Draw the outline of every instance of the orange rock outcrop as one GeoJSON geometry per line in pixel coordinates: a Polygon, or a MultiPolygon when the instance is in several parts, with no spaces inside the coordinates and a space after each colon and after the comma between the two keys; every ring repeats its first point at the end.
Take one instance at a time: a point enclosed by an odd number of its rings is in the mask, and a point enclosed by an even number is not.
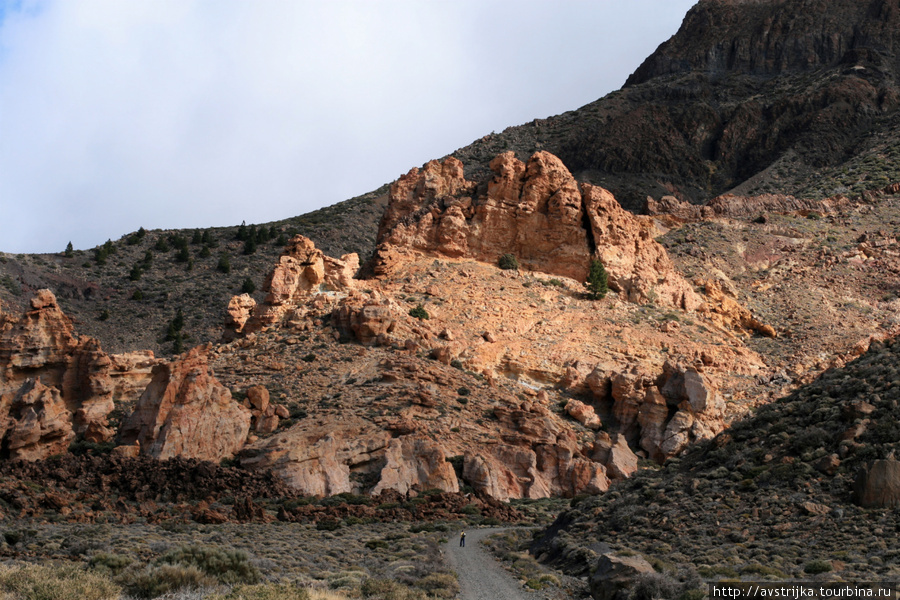
{"type": "Polygon", "coordinates": [[[125,446],[139,444],[142,453],[160,459],[179,457],[216,461],[233,456],[245,445],[250,426],[252,412],[232,399],[230,391],[219,383],[209,370],[207,348],[198,346],[178,360],[154,367],[152,380],[137,403],[132,413],[123,423],[119,432],[119,443],[125,446]]]}
{"type": "Polygon", "coordinates": [[[94,338],[77,336],[71,321],[61,310],[53,293],[45,289],[37,292],[30,302],[30,309],[19,318],[6,314],[0,320],[0,413],[11,456],[30,460],[42,458],[65,450],[76,435],[92,442],[108,442],[116,433],[109,427],[108,416],[117,401],[131,400],[149,381],[149,365],[155,362],[151,352],[108,356],[94,338]]]}
{"type": "Polygon", "coordinates": [[[428,162],[423,169],[413,169],[390,187],[390,202],[381,223],[373,266],[375,274],[384,274],[413,251],[456,258],[466,257],[494,264],[502,254],[513,253],[523,268],[585,280],[592,259],[602,259],[608,273],[610,288],[637,303],[652,297],[662,304],[693,310],[702,300],[675,270],[665,251],[652,237],[652,224],[623,210],[607,190],[588,184],[579,184],[558,158],[547,152],[536,152],[525,165],[511,151],[498,156],[489,164],[494,174],[489,181],[478,184],[465,180],[461,162],[454,158],[428,162]]]}

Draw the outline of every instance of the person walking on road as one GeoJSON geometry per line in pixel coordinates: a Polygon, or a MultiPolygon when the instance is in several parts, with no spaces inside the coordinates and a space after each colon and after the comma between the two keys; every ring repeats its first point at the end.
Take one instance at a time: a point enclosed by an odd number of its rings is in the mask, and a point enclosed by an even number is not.
{"type": "Polygon", "coordinates": [[[463,530],[460,534],[460,544],[459,542],[460,547],[465,547],[465,542],[466,534],[463,530]]]}

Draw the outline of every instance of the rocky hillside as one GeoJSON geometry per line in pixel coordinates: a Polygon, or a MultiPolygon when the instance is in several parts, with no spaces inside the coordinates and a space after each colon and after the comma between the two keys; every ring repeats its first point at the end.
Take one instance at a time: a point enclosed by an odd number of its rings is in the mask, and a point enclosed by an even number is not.
{"type": "Polygon", "coordinates": [[[875,580],[894,577],[900,568],[900,560],[888,536],[900,526],[895,508],[900,502],[900,463],[895,458],[900,442],[897,365],[900,358],[900,342],[877,343],[864,355],[841,368],[829,370],[812,383],[761,409],[710,441],[697,446],[659,470],[647,470],[617,486],[607,495],[580,500],[537,540],[532,549],[541,559],[562,565],[571,573],[588,574],[601,555],[642,556],[650,563],[645,569],[673,576],[694,571],[708,579],[803,579],[839,576],[845,580],[875,580]]]}
{"type": "MultiPolygon", "coordinates": [[[[692,203],[704,202],[730,191],[742,197],[766,193],[796,196],[805,201],[843,195],[856,198],[900,180],[900,150],[896,45],[898,8],[886,0],[825,2],[772,0],[741,2],[703,0],[688,13],[679,32],[657,50],[630,78],[624,88],[577,110],[488,135],[452,154],[465,165],[465,181],[488,181],[492,176],[490,162],[505,151],[522,164],[543,149],[559,157],[577,182],[604,186],[628,210],[645,213],[647,197],[673,196],[692,203]]],[[[184,317],[183,342],[188,345],[218,340],[221,306],[248,284],[259,302],[265,273],[292,234],[304,234],[332,257],[356,251],[364,264],[374,250],[378,225],[388,201],[387,187],[337,205],[281,222],[265,224],[266,239],[259,239],[255,249],[247,249],[237,227],[204,230],[194,231],[150,231],[143,239],[130,234],[109,243],[104,260],[95,258],[103,249],[77,250],[71,255],[0,255],[0,303],[22,309],[36,289],[50,288],[83,332],[100,340],[106,349],[121,353],[138,347],[169,355],[175,346],[167,330],[181,309],[184,317]],[[224,255],[230,262],[228,273],[218,267],[224,255]]]]}
{"type": "Polygon", "coordinates": [[[352,251],[368,259],[374,249],[377,225],[386,201],[383,189],[314,212],[278,222],[196,230],[156,230],[132,232],[95,249],[39,255],[0,254],[0,311],[17,312],[26,308],[31,297],[38,289],[51,289],[67,315],[74,320],[80,332],[99,339],[107,350],[118,352],[140,349],[170,356],[176,348],[169,327],[180,311],[183,317],[180,348],[218,340],[221,335],[222,308],[234,294],[250,290],[259,300],[267,271],[293,235],[302,234],[314,239],[319,246],[336,257],[352,251]]]}

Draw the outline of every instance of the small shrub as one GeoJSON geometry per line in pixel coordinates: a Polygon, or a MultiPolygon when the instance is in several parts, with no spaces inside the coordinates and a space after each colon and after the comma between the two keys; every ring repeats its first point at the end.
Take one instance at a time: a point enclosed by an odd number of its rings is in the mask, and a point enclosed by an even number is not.
{"type": "Polygon", "coordinates": [[[22,538],[22,532],[15,530],[4,531],[3,536],[7,544],[13,546],[19,543],[22,538]]]}
{"type": "Polygon", "coordinates": [[[217,581],[195,565],[167,564],[148,565],[141,569],[135,568],[124,571],[116,580],[125,590],[129,594],[137,598],[150,599],[181,590],[209,588],[217,584],[217,581]]]}
{"type": "Polygon", "coordinates": [[[98,318],[101,321],[105,321],[109,319],[110,317],[110,313],[108,309],[103,309],[100,314],[98,318]]]}
{"type": "Polygon", "coordinates": [[[409,315],[420,320],[427,320],[431,317],[422,304],[420,304],[415,307],[409,310],[409,315]]]}
{"type": "Polygon", "coordinates": [[[333,519],[323,519],[316,522],[316,529],[324,531],[334,531],[338,529],[342,526],[341,521],[333,519]]]}
{"type": "Polygon", "coordinates": [[[218,582],[226,584],[246,583],[250,584],[259,582],[261,575],[258,569],[250,563],[247,554],[241,551],[201,546],[185,546],[169,551],[158,560],[160,564],[195,566],[211,577],[215,577],[218,582]]]}
{"type": "Polygon", "coordinates": [[[680,593],[680,586],[678,582],[669,576],[658,573],[643,573],[638,576],[630,596],[631,600],[651,600],[670,599],[674,600],[680,593]]]}
{"type": "Polygon", "coordinates": [[[67,258],[72,258],[74,255],[74,250],[73,245],[71,241],[69,241],[66,247],[64,252],[64,256],[67,258]]]}
{"type": "Polygon", "coordinates": [[[161,236],[157,240],[154,246],[154,249],[160,252],[165,253],[169,251],[170,247],[165,237],[161,236]]]}
{"type": "Polygon", "coordinates": [[[317,358],[316,354],[311,353],[304,356],[303,356],[301,360],[308,363],[314,362],[317,358]]]}
{"type": "Polygon", "coordinates": [[[256,289],[255,284],[252,279],[247,277],[242,284],[241,291],[243,293],[252,294],[256,289]]]}
{"type": "Polygon", "coordinates": [[[98,572],[114,576],[119,574],[132,563],[132,559],[122,554],[110,554],[105,552],[101,552],[93,556],[89,562],[90,567],[98,572]]]}
{"type": "Polygon", "coordinates": [[[832,571],[833,568],[830,562],[825,560],[814,560],[807,562],[804,566],[804,572],[808,574],[819,574],[832,571]]]}
{"type": "Polygon", "coordinates": [[[515,270],[519,268],[519,264],[517,258],[513,253],[507,253],[500,256],[498,260],[498,264],[499,268],[506,270],[515,270]]]}
{"type": "Polygon", "coordinates": [[[414,583],[415,587],[424,591],[431,597],[448,599],[455,598],[459,592],[460,588],[458,580],[455,575],[448,573],[431,573],[420,579],[414,583]]]}
{"type": "Polygon", "coordinates": [[[225,596],[209,596],[210,600],[310,600],[310,594],[308,590],[295,584],[287,583],[266,583],[268,584],[246,585],[240,585],[235,587],[225,596]]]}

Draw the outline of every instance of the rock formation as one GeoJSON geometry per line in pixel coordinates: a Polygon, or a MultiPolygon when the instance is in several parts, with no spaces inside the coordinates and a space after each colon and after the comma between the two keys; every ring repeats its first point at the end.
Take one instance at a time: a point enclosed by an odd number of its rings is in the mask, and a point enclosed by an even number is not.
{"type": "Polygon", "coordinates": [[[0,437],[8,450],[10,459],[36,460],[45,459],[52,455],[66,452],[75,435],[72,425],[72,413],[67,410],[58,390],[54,387],[44,386],[39,380],[28,380],[24,383],[13,398],[8,395],[0,396],[0,437]]]}
{"type": "Polygon", "coordinates": [[[559,427],[550,417],[547,409],[538,403],[526,402],[517,407],[497,406],[493,412],[499,423],[499,443],[479,448],[470,448],[465,455],[463,477],[475,490],[500,500],[515,498],[542,498],[554,496],[570,497],[580,493],[596,494],[607,490],[610,482],[603,465],[592,461],[580,451],[573,431],[559,427]]]}
{"type": "Polygon", "coordinates": [[[160,459],[179,457],[217,461],[232,456],[244,446],[249,431],[251,416],[250,411],[232,399],[230,391],[219,383],[209,370],[207,348],[198,346],[175,362],[157,365],[152,371],[152,380],[137,403],[133,412],[123,423],[119,433],[119,443],[126,446],[139,444],[141,453],[160,459]]]}
{"type": "Polygon", "coordinates": [[[702,303],[689,284],[676,273],[665,251],[651,236],[651,224],[624,211],[607,190],[587,184],[579,185],[560,160],[548,152],[536,152],[525,165],[511,151],[498,156],[489,164],[494,177],[479,185],[464,179],[462,164],[455,158],[429,162],[422,170],[414,168],[391,186],[390,202],[381,223],[373,266],[376,275],[388,272],[395,263],[411,252],[470,258],[494,264],[502,254],[513,253],[524,268],[565,276],[584,282],[592,259],[602,259],[609,276],[609,287],[637,303],[654,294],[662,304],[691,310],[702,303]]]}
{"type": "MultiPolygon", "coordinates": [[[[667,362],[659,375],[637,372],[623,372],[610,374],[606,378],[611,388],[607,398],[606,385],[596,385],[602,392],[595,400],[602,404],[610,404],[618,431],[632,443],[640,446],[652,459],[661,462],[678,454],[692,443],[709,439],[725,429],[725,405],[712,381],[694,367],[667,362]]],[[[599,374],[593,372],[592,377],[596,380],[602,379],[599,374]]]]}
{"type": "Polygon", "coordinates": [[[62,312],[51,290],[40,290],[31,300],[29,309],[18,319],[6,314],[0,329],[0,403],[3,407],[6,437],[11,457],[33,460],[63,451],[77,435],[91,442],[109,442],[116,433],[109,427],[108,416],[118,402],[130,401],[137,396],[149,380],[149,366],[155,362],[151,352],[131,355],[107,355],[94,338],[76,336],[71,320],[62,312]]]}
{"type": "Polygon", "coordinates": [[[234,296],[229,303],[226,318],[228,336],[256,331],[263,327],[283,320],[291,310],[321,291],[346,291],[355,288],[354,278],[359,268],[359,260],[357,254],[347,254],[338,259],[325,256],[311,240],[299,234],[291,239],[265,283],[266,298],[260,306],[248,295],[234,296]]]}
{"type": "Polygon", "coordinates": [[[459,491],[459,485],[453,468],[440,446],[428,439],[412,434],[393,438],[389,432],[361,419],[347,418],[338,423],[319,425],[305,421],[282,433],[249,446],[243,451],[241,461],[244,466],[255,468],[271,468],[283,478],[289,486],[303,494],[325,496],[348,492],[377,494],[390,489],[404,494],[414,488],[423,489],[434,488],[449,492],[459,491]],[[377,482],[371,488],[360,482],[371,479],[377,482]]]}

